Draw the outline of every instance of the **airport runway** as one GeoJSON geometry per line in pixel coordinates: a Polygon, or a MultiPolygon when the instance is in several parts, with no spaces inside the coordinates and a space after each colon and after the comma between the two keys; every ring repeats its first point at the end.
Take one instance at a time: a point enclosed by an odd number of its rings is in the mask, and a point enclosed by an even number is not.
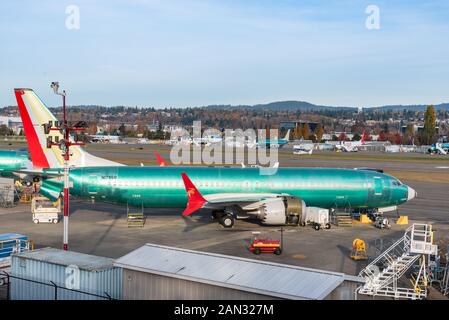
{"type": "MultiPolygon", "coordinates": [[[[389,171],[402,171],[429,172],[449,174],[449,156],[431,155],[415,153],[392,153],[370,152],[343,153],[320,151],[316,151],[311,155],[293,155],[291,148],[285,147],[278,150],[279,161],[281,166],[286,166],[297,167],[301,166],[310,167],[328,167],[351,168],[369,167],[389,171]]],[[[87,144],[85,148],[89,152],[97,156],[130,165],[158,165],[153,151],[158,151],[168,163],[169,162],[171,146],[167,145],[155,145],[143,144],[139,145],[127,144],[87,144]]],[[[0,149],[22,149],[28,146],[24,143],[12,143],[11,145],[4,141],[0,141],[0,149]]],[[[240,163],[229,164],[231,165],[240,166],[240,163]]]]}
{"type": "MultiPolygon", "coordinates": [[[[394,171],[443,172],[449,173],[449,156],[432,156],[425,154],[408,153],[394,154],[366,152],[350,153],[346,153],[326,152],[318,151],[311,155],[293,155],[291,149],[285,148],[278,150],[279,161],[281,166],[292,167],[297,167],[301,166],[310,167],[331,167],[348,168],[367,167],[394,171]]],[[[141,162],[145,165],[156,165],[157,163],[154,155],[154,151],[158,151],[166,160],[170,160],[170,154],[171,146],[163,145],[124,145],[90,144],[86,146],[86,150],[97,156],[132,165],[140,165],[141,162]]],[[[240,166],[240,163],[235,163],[231,165],[240,166]]]]}

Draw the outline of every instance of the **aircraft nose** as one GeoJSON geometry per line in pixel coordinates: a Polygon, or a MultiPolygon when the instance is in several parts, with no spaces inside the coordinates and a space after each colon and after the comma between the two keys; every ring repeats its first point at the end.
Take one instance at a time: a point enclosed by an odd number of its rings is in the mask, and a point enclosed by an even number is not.
{"type": "Polygon", "coordinates": [[[409,187],[407,187],[408,189],[408,194],[407,199],[408,201],[416,197],[417,193],[416,192],[413,188],[409,187]]]}

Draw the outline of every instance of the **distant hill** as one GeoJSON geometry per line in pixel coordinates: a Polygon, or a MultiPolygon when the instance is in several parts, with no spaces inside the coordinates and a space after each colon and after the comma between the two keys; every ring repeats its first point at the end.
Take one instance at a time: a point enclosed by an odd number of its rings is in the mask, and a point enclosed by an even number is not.
{"type": "MultiPolygon", "coordinates": [[[[388,105],[386,106],[378,107],[370,108],[370,109],[375,110],[390,111],[388,110],[396,111],[400,111],[404,109],[416,111],[425,111],[427,107],[427,105],[388,105]]],[[[449,103],[441,103],[443,104],[434,105],[435,109],[438,111],[442,110],[449,111],[449,103]]]]}
{"type": "MultiPolygon", "coordinates": [[[[213,105],[194,107],[192,108],[204,108],[212,110],[224,110],[247,109],[258,111],[264,110],[271,111],[277,110],[280,111],[331,111],[356,112],[358,108],[345,106],[329,106],[317,105],[303,101],[278,101],[264,104],[248,105],[213,105]]],[[[364,108],[364,110],[369,112],[378,110],[383,112],[390,111],[401,111],[405,109],[415,111],[425,111],[428,105],[386,105],[377,107],[364,108]]],[[[92,105],[77,105],[68,107],[73,108],[91,111],[92,110],[106,112],[109,108],[122,109],[128,108],[145,109],[155,109],[151,107],[115,106],[111,107],[92,105]]],[[[449,103],[441,103],[434,106],[437,111],[444,110],[449,112],[449,103]]],[[[0,112],[3,113],[12,108],[18,108],[15,106],[10,106],[8,107],[0,108],[0,112]]],[[[55,111],[59,111],[63,107],[51,107],[50,110],[55,111]]],[[[157,108],[158,111],[165,108],[157,108]]],[[[183,109],[185,108],[174,108],[172,109],[183,109]]]]}
{"type": "Polygon", "coordinates": [[[238,108],[243,109],[268,110],[286,110],[293,111],[297,110],[306,111],[340,110],[357,112],[357,108],[353,107],[341,107],[316,105],[314,104],[302,101],[281,101],[277,102],[273,102],[265,104],[249,105],[238,105],[234,106],[230,105],[210,105],[205,108],[212,109],[234,109],[238,108]]]}

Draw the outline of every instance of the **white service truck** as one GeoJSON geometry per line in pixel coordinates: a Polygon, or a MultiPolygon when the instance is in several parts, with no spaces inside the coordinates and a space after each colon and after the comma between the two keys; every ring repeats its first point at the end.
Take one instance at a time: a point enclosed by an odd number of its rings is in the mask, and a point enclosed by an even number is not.
{"type": "Polygon", "coordinates": [[[323,228],[326,229],[330,229],[331,227],[330,221],[329,218],[329,210],[327,209],[316,207],[306,207],[305,211],[302,216],[301,222],[301,226],[312,225],[315,230],[319,230],[323,228]]]}

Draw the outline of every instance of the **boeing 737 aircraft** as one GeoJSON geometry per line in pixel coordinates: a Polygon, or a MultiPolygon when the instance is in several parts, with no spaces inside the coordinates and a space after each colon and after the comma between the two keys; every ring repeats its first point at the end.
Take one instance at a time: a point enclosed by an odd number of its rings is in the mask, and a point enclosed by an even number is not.
{"type": "MultiPolygon", "coordinates": [[[[261,175],[258,168],[191,167],[137,167],[125,166],[90,155],[76,146],[72,151],[74,161],[70,170],[71,194],[81,198],[98,200],[117,204],[150,207],[185,208],[183,215],[189,215],[202,208],[213,210],[213,214],[224,227],[232,227],[235,219],[254,218],[268,225],[298,224],[301,213],[306,206],[326,208],[380,209],[399,205],[415,197],[415,191],[394,177],[372,170],[334,169],[326,168],[278,168],[275,175],[261,175]]],[[[59,150],[54,147],[47,149],[46,144],[48,137],[60,133],[54,130],[46,135],[42,125],[57,120],[31,89],[16,89],[15,91],[27,138],[34,170],[31,174],[41,178],[40,193],[53,200],[60,197],[63,185],[60,175],[62,161],[59,154],[59,150]]]]}

